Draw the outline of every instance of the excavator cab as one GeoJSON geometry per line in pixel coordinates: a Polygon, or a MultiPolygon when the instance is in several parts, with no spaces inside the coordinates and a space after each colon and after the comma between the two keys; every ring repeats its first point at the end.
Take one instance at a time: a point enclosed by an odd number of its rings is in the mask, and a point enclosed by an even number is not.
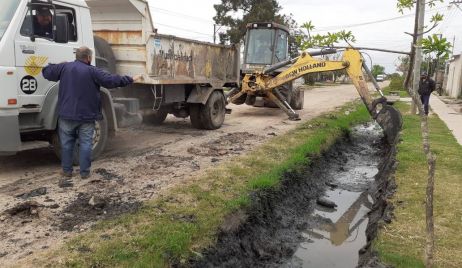
{"type": "Polygon", "coordinates": [[[245,39],[245,45],[242,69],[243,74],[253,73],[264,68],[289,59],[288,46],[289,30],[286,26],[271,22],[260,22],[258,23],[251,23],[247,24],[247,31],[245,39]]]}

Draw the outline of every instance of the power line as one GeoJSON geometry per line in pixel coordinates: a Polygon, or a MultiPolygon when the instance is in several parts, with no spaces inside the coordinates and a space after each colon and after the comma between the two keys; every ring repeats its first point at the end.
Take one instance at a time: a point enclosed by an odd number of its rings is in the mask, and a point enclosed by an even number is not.
{"type": "Polygon", "coordinates": [[[156,23],[156,25],[160,25],[166,27],[179,30],[192,33],[198,34],[210,37],[213,37],[213,35],[205,33],[194,31],[193,31],[189,29],[178,27],[170,25],[160,23],[156,23]]]}
{"type": "Polygon", "coordinates": [[[149,5],[149,7],[155,9],[152,11],[170,15],[179,16],[183,18],[188,18],[193,20],[200,21],[206,23],[212,24],[215,23],[211,20],[204,19],[200,17],[192,16],[191,15],[178,12],[162,8],[151,5],[149,5]]]}
{"type": "MultiPolygon", "coordinates": [[[[403,15],[386,19],[384,19],[354,24],[346,25],[326,26],[327,27],[318,28],[318,30],[312,31],[313,33],[318,32],[333,30],[343,28],[350,28],[363,26],[373,24],[381,23],[401,19],[414,16],[415,14],[416,13],[411,13],[409,14],[403,15]]],[[[440,10],[445,8],[446,7],[442,7],[438,8],[426,11],[425,13],[428,13],[440,10]]]]}

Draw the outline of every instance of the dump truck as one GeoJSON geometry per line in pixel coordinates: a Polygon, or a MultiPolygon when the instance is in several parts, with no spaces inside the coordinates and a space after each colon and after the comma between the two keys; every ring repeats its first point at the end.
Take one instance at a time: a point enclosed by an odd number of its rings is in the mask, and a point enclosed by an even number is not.
{"type": "Polygon", "coordinates": [[[212,44],[158,33],[154,25],[147,0],[2,0],[0,12],[0,103],[0,155],[11,155],[26,148],[29,141],[48,141],[59,157],[59,138],[57,134],[57,108],[59,84],[45,80],[41,73],[42,68],[48,64],[75,60],[75,50],[84,45],[95,51],[93,64],[110,72],[127,75],[143,74],[142,81],[126,88],[113,90],[101,89],[103,120],[97,122],[93,142],[93,159],[102,153],[108,138],[120,128],[146,121],[156,124],[162,123],[168,114],[183,118],[190,117],[193,127],[211,130],[219,128],[224,121],[226,110],[223,89],[227,87],[236,87],[240,80],[239,47],[212,44]],[[50,32],[45,35],[38,31],[38,12],[46,7],[52,16],[50,32]]]}

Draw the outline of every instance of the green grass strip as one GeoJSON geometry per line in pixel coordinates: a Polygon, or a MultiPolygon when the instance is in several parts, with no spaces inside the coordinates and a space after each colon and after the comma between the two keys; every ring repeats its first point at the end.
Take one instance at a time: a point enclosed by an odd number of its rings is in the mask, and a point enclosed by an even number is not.
{"type": "MultiPolygon", "coordinates": [[[[402,102],[397,104],[403,115],[404,123],[402,134],[402,141],[398,146],[398,153],[397,158],[399,165],[396,174],[397,192],[392,201],[395,206],[395,220],[381,230],[376,246],[380,253],[381,260],[396,267],[424,267],[425,233],[425,200],[427,177],[427,168],[425,156],[422,149],[422,142],[420,128],[420,120],[418,116],[409,114],[410,105],[402,102]]],[[[430,115],[429,122],[431,147],[437,158],[435,184],[434,209],[436,243],[435,262],[438,267],[462,267],[462,162],[462,147],[457,142],[445,124],[435,115],[430,115]]]]}
{"type": "Polygon", "coordinates": [[[160,198],[147,202],[140,211],[111,220],[100,223],[90,231],[68,242],[64,248],[45,257],[50,259],[41,263],[55,266],[57,261],[63,265],[70,267],[166,267],[175,262],[183,262],[216,242],[217,234],[224,222],[226,216],[236,211],[245,209],[251,202],[249,195],[253,192],[278,187],[283,173],[295,169],[309,162],[311,156],[320,154],[348,131],[351,126],[371,120],[363,104],[355,103],[348,105],[337,111],[303,123],[295,129],[285,134],[271,139],[248,154],[234,158],[215,168],[211,168],[201,176],[172,189],[160,198]]]}

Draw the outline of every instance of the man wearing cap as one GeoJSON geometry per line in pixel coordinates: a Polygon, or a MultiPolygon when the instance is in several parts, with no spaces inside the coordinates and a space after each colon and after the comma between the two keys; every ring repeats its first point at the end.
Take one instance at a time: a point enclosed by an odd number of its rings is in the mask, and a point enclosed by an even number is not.
{"type": "Polygon", "coordinates": [[[93,52],[87,47],[83,46],[76,50],[76,60],[73,62],[47,65],[42,71],[43,76],[50,81],[60,81],[58,99],[58,125],[61,148],[62,173],[64,177],[69,178],[73,176],[73,155],[77,140],[79,140],[79,153],[80,175],[82,179],[88,178],[90,174],[93,135],[95,127],[95,121],[102,119],[101,98],[100,87],[110,88],[123,87],[131,84],[136,80],[142,79],[139,75],[133,77],[111,74],[101,69],[91,65],[93,52]]]}
{"type": "Polygon", "coordinates": [[[47,38],[51,38],[53,37],[52,24],[52,15],[48,7],[39,7],[36,11],[36,15],[34,18],[34,34],[41,37],[47,38]]]}
{"type": "Polygon", "coordinates": [[[429,111],[429,101],[431,93],[435,90],[435,81],[433,80],[424,72],[421,75],[418,92],[420,95],[422,104],[424,105],[424,110],[426,115],[428,115],[429,111]]]}

